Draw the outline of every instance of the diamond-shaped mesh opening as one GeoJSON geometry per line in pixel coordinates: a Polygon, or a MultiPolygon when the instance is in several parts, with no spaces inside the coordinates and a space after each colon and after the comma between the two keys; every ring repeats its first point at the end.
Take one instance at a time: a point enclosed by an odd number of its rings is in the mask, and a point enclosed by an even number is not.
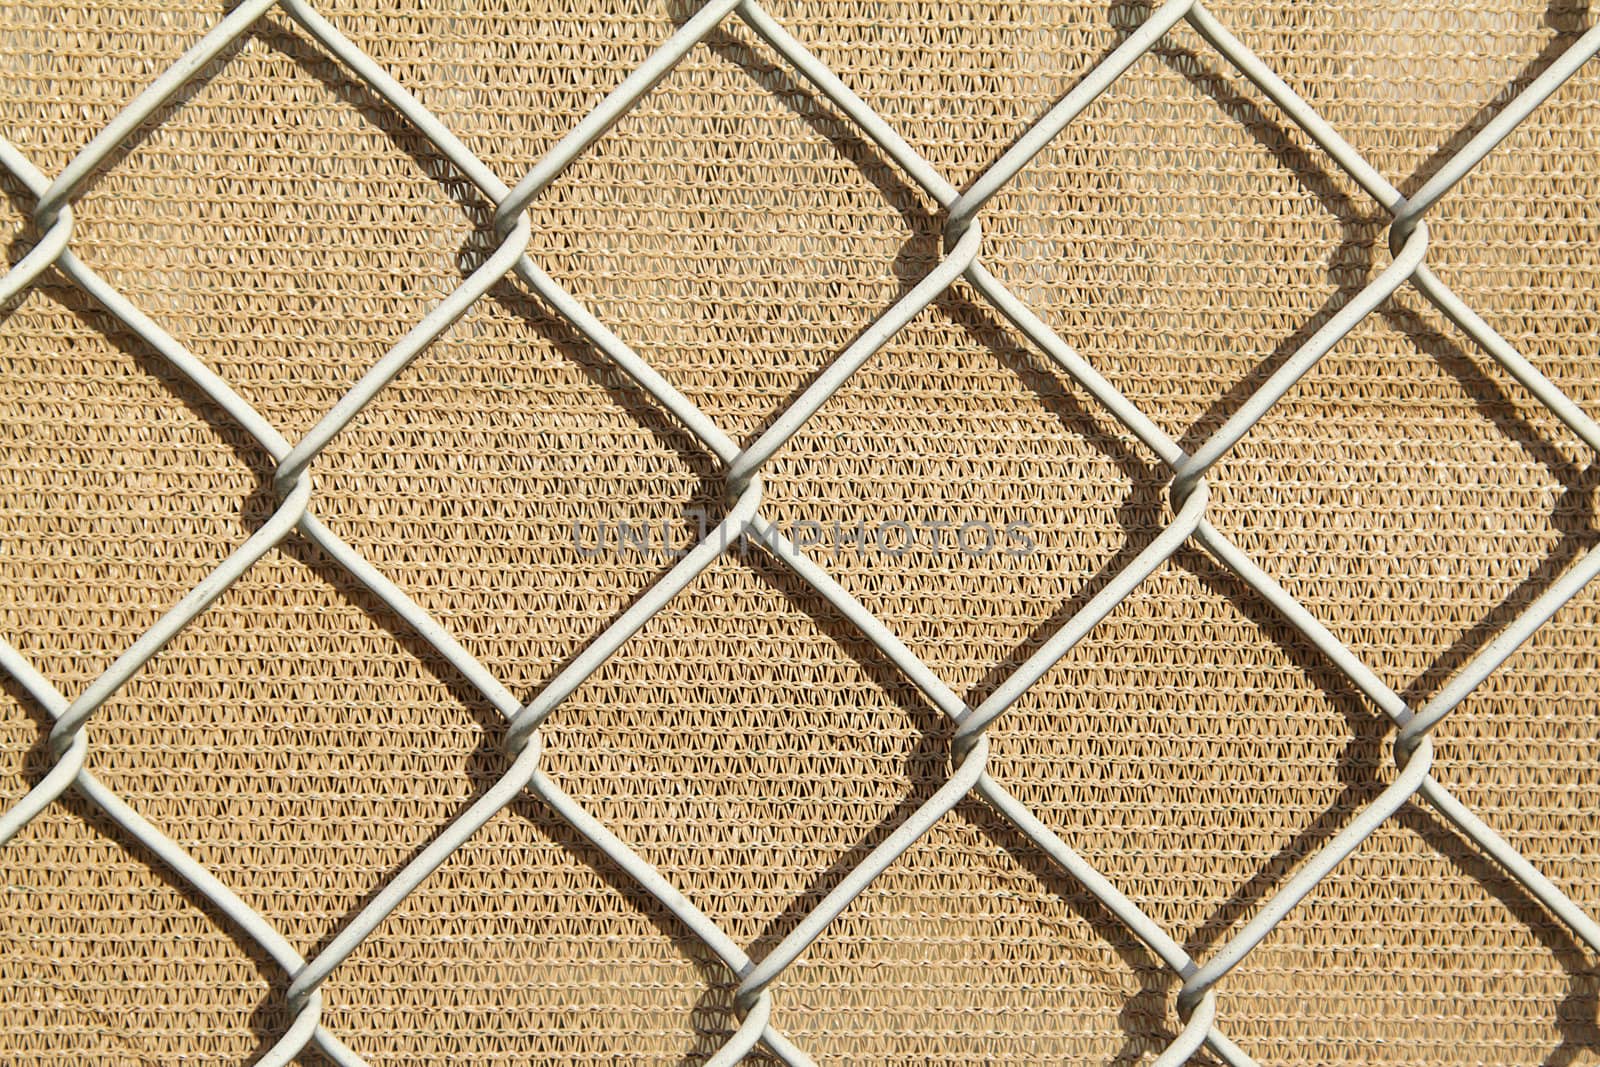
{"type": "Polygon", "coordinates": [[[1427,809],[1409,808],[1383,827],[1310,895],[1229,979],[1224,991],[1230,1036],[1289,1065],[1341,1062],[1418,1065],[1446,1062],[1587,1063],[1597,1038],[1594,1006],[1597,985],[1584,950],[1524,891],[1427,809]]]}
{"type": "Polygon", "coordinates": [[[949,767],[944,719],[859,635],[781,566],[752,549],[743,563],[736,547],[655,617],[553,715],[546,728],[549,775],[668,877],[756,958],[763,956],[837,881],[944,781],[949,767]],[[716,668],[737,659],[748,672],[735,681],[716,668]]]}
{"type": "Polygon", "coordinates": [[[480,241],[472,227],[483,220],[484,204],[448,162],[397,114],[297,29],[270,16],[243,38],[230,58],[212,65],[179,107],[169,108],[80,201],[77,234],[96,251],[87,260],[130,299],[221,375],[291,440],[308,428],[419,319],[460,283],[480,241]]]}
{"type": "Polygon", "coordinates": [[[55,280],[36,288],[0,318],[0,567],[0,631],[64,692],[73,696],[248,537],[266,514],[259,481],[265,458],[254,441],[142,342],[130,336],[77,290],[55,280]]]}
{"type": "Polygon", "coordinates": [[[1477,353],[1396,302],[1368,319],[1301,381],[1219,465],[1214,521],[1394,688],[1422,697],[1510,620],[1515,610],[1543,590],[1595,541],[1594,475],[1552,443],[1571,436],[1517,385],[1477,353]],[[1408,397],[1371,402],[1372,390],[1397,379],[1408,382],[1408,397]]]}
{"type": "Polygon", "coordinates": [[[1234,411],[1251,392],[1369,279],[1376,209],[1288,119],[1192,32],[1179,28],[1085,111],[997,197],[984,215],[992,270],[1018,295],[1171,436],[1196,443],[1234,411]]]}
{"type": "Polygon", "coordinates": [[[437,619],[515,693],[526,697],[648,586],[726,510],[714,458],[630,380],[530,296],[509,285],[497,288],[428,350],[426,370],[400,375],[318,460],[317,512],[331,527],[437,619]]]}
{"type": "Polygon", "coordinates": [[[1381,746],[1385,725],[1308,643],[1274,617],[1269,608],[1208,558],[1187,550],[1145,582],[994,725],[993,775],[1175,937],[1203,958],[1276,889],[1282,879],[1376,795],[1389,754],[1381,746]]]}
{"type": "Polygon", "coordinates": [[[994,684],[1159,533],[1167,518],[1156,458],[1131,438],[968,289],[960,287],[916,319],[848,381],[771,463],[766,512],[790,540],[817,542],[805,549],[957,691],[994,684]]]}
{"type": "Polygon", "coordinates": [[[374,1065],[463,1060],[495,1065],[630,1061],[660,1063],[695,1062],[714,1051],[731,1030],[726,1000],[711,989],[727,972],[659,905],[639,891],[621,871],[535,799],[525,797],[495,816],[373,934],[328,980],[328,1022],[374,1065]]]}
{"type": "Polygon", "coordinates": [[[920,1064],[1079,1062],[1094,1063],[1132,1062],[1169,1042],[1166,991],[1173,977],[1086,892],[1005,821],[977,801],[967,801],[950,813],[879,878],[783,977],[776,1020],[821,1061],[920,1064]],[[880,1004],[867,991],[883,985],[897,990],[894,1006],[880,1004]]]}
{"type": "Polygon", "coordinates": [[[926,198],[776,54],[730,23],[696,49],[533,205],[533,257],[736,439],[759,431],[877,315],[933,268],[938,258],[937,230],[926,198]]]}
{"type": "Polygon", "coordinates": [[[55,805],[22,831],[0,855],[0,980],[8,994],[0,1000],[0,1055],[6,1062],[46,1065],[248,1061],[262,1045],[261,1032],[282,1027],[281,1012],[269,1000],[278,972],[272,963],[204,906],[202,901],[168,878],[152,854],[124,843],[120,829],[87,805],[74,802],[55,805]],[[116,994],[130,988],[144,992],[137,1000],[116,994]],[[60,907],[63,897],[76,901],[73,908],[60,907]]]}
{"type": "Polygon", "coordinates": [[[485,742],[484,732],[501,718],[423,644],[322,556],[297,546],[292,557],[271,553],[134,677],[91,727],[90,767],[112,789],[210,868],[306,954],[322,943],[483,787],[504,771],[504,759],[485,742]],[[289,595],[299,608],[273,626],[253,624],[289,595]],[[188,783],[180,794],[170,789],[174,778],[188,783]]]}

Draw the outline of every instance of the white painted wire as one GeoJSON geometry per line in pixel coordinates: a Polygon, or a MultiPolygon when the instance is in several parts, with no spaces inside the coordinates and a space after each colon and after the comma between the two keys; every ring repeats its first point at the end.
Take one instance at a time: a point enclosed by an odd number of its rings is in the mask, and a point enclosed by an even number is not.
{"type": "Polygon", "coordinates": [[[787,1064],[812,1062],[772,1025],[774,984],[857,896],[966,795],[981,797],[1078,881],[1181,978],[1178,1033],[1156,1063],[1180,1065],[1202,1046],[1232,1065],[1255,1062],[1218,1029],[1216,987],[1312,889],[1403,805],[1418,793],[1588,944],[1600,952],[1600,925],[1435,779],[1430,730],[1600,571],[1600,547],[1589,551],[1495,637],[1421,709],[1412,708],[1208,519],[1205,475],[1343,337],[1403,285],[1413,285],[1597,453],[1600,427],[1451,291],[1428,267],[1425,214],[1600,48],[1600,27],[1589,29],[1408,200],[1196,0],[1166,0],[969,187],[959,191],[754,0],[710,0],[510,188],[405,89],[303,0],[244,0],[99,132],[52,181],[0,137],[0,161],[33,195],[38,242],[0,281],[0,304],[23,292],[52,265],[188,377],[274,457],[278,505],[268,520],[71,701],[0,636],[0,664],[51,718],[52,768],[0,817],[0,844],[71,788],[90,801],[211,903],[286,972],[292,1021],[256,1062],[283,1065],[310,1043],[341,1065],[364,1062],[320,1023],[322,983],[405,898],[495,813],[528,790],[578,830],[715,954],[737,979],[738,1025],[709,1064],[730,1067],[759,1045],[787,1064]],[[496,250],[371,368],[299,441],[291,444],[224,381],[72,253],[73,203],[105,161],[192,77],[276,6],[395,108],[495,205],[496,250]],[[308,962],[224,884],[83,768],[95,712],[175,635],[266,553],[296,531],[316,543],[447,659],[506,719],[507,767],[498,780],[449,824],[308,962]],[[873,321],[748,448],[742,448],[530,259],[528,205],[688,53],[731,16],[744,21],[947,211],[944,259],[873,321]],[[413,600],[314,516],[311,466],[324,449],[398,374],[506,274],[513,272],[685,426],[726,469],[730,508],[721,523],[528,702],[522,703],[413,600]],[[1266,94],[1391,216],[1392,262],[1312,336],[1193,454],[1186,453],[983,266],[979,213],[1046,145],[1182,20],[1266,94]],[[955,724],[951,778],[888,835],[760,960],[753,960],[672,884],[542,772],[538,727],[544,718],[689,582],[746,534],[752,534],[857,628],[955,724]],[[761,470],[845,381],[957,279],[965,279],[1171,469],[1172,522],[975,709],[969,706],[840,584],[761,516],[761,470]],[[986,729],[1139,584],[1191,540],[1213,554],[1301,632],[1396,724],[1396,779],[1293,873],[1232,938],[1199,962],[988,773],[986,729]]]}

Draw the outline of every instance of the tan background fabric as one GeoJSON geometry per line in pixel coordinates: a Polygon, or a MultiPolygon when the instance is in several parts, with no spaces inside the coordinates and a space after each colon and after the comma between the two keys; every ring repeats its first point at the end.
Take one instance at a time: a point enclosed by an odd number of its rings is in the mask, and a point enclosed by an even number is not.
{"type": "MultiPolygon", "coordinates": [[[[129,146],[79,203],[74,248],[294,439],[477,260],[486,205],[423,140],[282,17],[269,16],[129,146]]],[[[309,953],[503,767],[500,716],[319,551],[291,537],[160,654],[90,727],[92,770],[309,953]]],[[[937,209],[745,30],[729,22],[532,206],[535,258],[737,439],[747,440],[881,309],[938,261],[937,209]]],[[[985,210],[986,263],[1162,427],[1193,445],[1388,259],[1381,214],[1262,96],[1180,25],[985,210]]],[[[548,771],[758,957],[948,774],[948,726],[882,656],[780,566],[755,554],[716,563],[553,714],[545,729],[548,771]]],[[[1387,721],[1237,579],[1188,549],[1120,607],[994,727],[993,773],[1202,959],[1391,778],[1387,721]]],[[[1406,289],[1306,377],[1213,474],[1213,519],[1409,699],[1425,699],[1595,539],[1595,470],[1576,438],[1406,289]]],[[[520,696],[528,696],[669,565],[661,555],[576,552],[572,524],[666,523],[686,537],[685,507],[722,508],[719,470],[677,425],[519,285],[507,281],[391,385],[313,467],[320,516],[437,617],[520,696]]],[[[981,698],[1163,527],[1165,469],[960,284],[869,362],[771,464],[767,511],[778,523],[1029,522],[1039,551],[1024,557],[818,549],[818,559],[969,700],[981,698]]],[[[0,323],[0,630],[67,694],[78,691],[263,520],[270,459],[166,365],[53,272],[0,323]]],[[[531,799],[497,815],[329,979],[325,1022],[374,1064],[697,1064],[732,1031],[728,974],[574,832],[531,799]]],[[[966,801],[893,866],[776,985],[776,1024],[824,1064],[1133,1063],[1171,1040],[1175,980],[1086,894],[980,803],[966,801]]],[[[1595,959],[1425,807],[1410,806],[1346,862],[1219,989],[1225,1032],[1267,1064],[1600,1063],[1595,959]]],[[[69,798],[0,852],[0,1062],[30,1064],[244,1063],[284,1026],[277,972],[83,803],[69,798]]],[[[1231,0],[1212,9],[1403,191],[1413,190],[1593,20],[1583,0],[1231,0]]],[[[770,9],[958,186],[970,181],[1145,13],[1129,3],[771,2],[770,9]]],[[[1600,63],[1591,63],[1432,212],[1430,262],[1449,284],[1577,401],[1600,412],[1600,63]]],[[[513,182],[687,15],[672,3],[321,3],[319,8],[513,182]]],[[[1600,908],[1599,589],[1583,592],[1440,727],[1438,776],[1585,907],[1600,908]]],[[[222,13],[214,2],[10,2],[0,8],[0,130],[50,174],[222,13]]],[[[41,713],[9,682],[0,705],[0,805],[19,798],[47,765],[41,713]]],[[[30,199],[6,177],[0,219],[13,261],[31,246],[30,199]]]]}

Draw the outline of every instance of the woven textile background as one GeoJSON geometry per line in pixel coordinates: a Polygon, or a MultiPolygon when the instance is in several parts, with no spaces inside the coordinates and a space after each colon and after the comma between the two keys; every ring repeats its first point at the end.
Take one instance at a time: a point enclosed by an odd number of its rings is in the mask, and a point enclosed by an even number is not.
{"type": "MultiPolygon", "coordinates": [[[[286,16],[271,11],[130,138],[74,206],[72,249],[294,442],[488,253],[492,205],[406,120],[286,16]]],[[[309,956],[508,766],[501,713],[393,612],[304,536],[269,551],[95,714],[86,766],[309,956]]],[[[872,319],[941,263],[942,209],[742,22],[730,18],[530,205],[531,257],[738,442],[752,441],[872,319]]],[[[522,701],[531,697],[675,562],[667,552],[728,511],[719,461],[522,282],[509,276],[387,386],[312,464],[317,517],[413,598],[522,701]],[[622,524],[651,529],[653,550],[592,541],[622,524]]],[[[1388,263],[1387,216],[1277,107],[1181,22],[983,209],[983,263],[1167,433],[1192,450],[1388,263]]],[[[542,769],[757,959],[950,777],[951,723],[881,652],[783,564],[753,548],[715,561],[544,721],[542,769]]],[[[1172,522],[1166,466],[964,282],[957,282],[865,364],[765,467],[763,513],[785,531],[820,523],[814,558],[974,707],[1172,522]],[[952,550],[964,523],[1025,526],[1033,552],[952,550]],[[949,523],[940,551],[851,541],[893,523],[949,523]]],[[[988,771],[1201,961],[1395,778],[1391,722],[1251,588],[1199,548],[1182,547],[992,726],[988,771]]],[[[1210,473],[1209,518],[1414,706],[1424,702],[1596,543],[1596,466],[1581,440],[1415,292],[1402,287],[1320,361],[1210,473]]],[[[187,379],[53,268],[0,312],[0,636],[73,697],[270,516],[275,459],[187,379]]],[[[571,826],[529,795],[494,816],[326,979],[322,1023],[372,1064],[701,1064],[735,1032],[734,978],[698,939],[571,826]]],[[[1021,832],[969,796],[875,880],[774,985],[772,1025],[822,1064],[1139,1063],[1174,1040],[1179,979],[1021,832]]],[[[1219,1026],[1263,1064],[1600,1064],[1596,954],[1419,800],[1389,819],[1216,988],[1219,1026]]],[[[281,969],[95,807],[69,791],[0,850],[0,1063],[247,1063],[290,1025],[281,969]]],[[[1399,189],[1410,195],[1595,22],[1585,0],[1219,0],[1208,7],[1399,189]]],[[[765,7],[958,188],[964,188],[1150,13],[1136,3],[773,1],[765,7]]],[[[1576,403],[1600,413],[1600,60],[1586,65],[1428,214],[1431,268],[1576,403]]],[[[317,7],[511,185],[695,11],[687,3],[319,0],[317,7]]],[[[1435,776],[1586,910],[1600,909],[1600,587],[1582,591],[1435,729],[1435,776]]],[[[51,176],[226,12],[198,0],[8,1],[0,6],[0,133],[51,176]]],[[[52,765],[46,712],[10,677],[0,697],[0,810],[24,796],[52,765]]],[[[0,169],[0,227],[13,264],[39,241],[24,183],[0,169]]]]}

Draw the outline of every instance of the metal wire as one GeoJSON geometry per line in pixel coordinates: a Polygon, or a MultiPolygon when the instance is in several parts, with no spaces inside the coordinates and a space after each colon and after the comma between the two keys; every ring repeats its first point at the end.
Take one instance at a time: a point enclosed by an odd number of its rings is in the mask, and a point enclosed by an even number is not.
{"type": "Polygon", "coordinates": [[[48,737],[55,764],[23,798],[0,815],[1,843],[71,788],[89,800],[210,902],[285,971],[292,1022],[257,1063],[283,1065],[310,1043],[342,1066],[364,1061],[320,1023],[322,983],[424,879],[493,815],[527,789],[568,822],[682,922],[737,977],[738,1028],[707,1063],[729,1067],[759,1045],[788,1065],[810,1064],[806,1054],[772,1026],[773,985],[859,894],[964,797],[980,796],[1077,880],[1183,980],[1176,1010],[1184,1025],[1156,1063],[1178,1065],[1202,1046],[1232,1065],[1255,1063],[1219,1029],[1215,988],[1312,889],[1403,805],[1419,794],[1592,948],[1600,952],[1600,926],[1435,778],[1430,730],[1600,571],[1600,546],[1580,558],[1421,708],[1414,709],[1206,518],[1207,474],[1328,351],[1394,292],[1408,284],[1424,295],[1590,447],[1600,453],[1600,427],[1451,291],[1428,267],[1426,213],[1600,48],[1600,27],[1589,30],[1522,91],[1411,198],[1405,197],[1196,0],[1166,0],[966,190],[958,190],[754,0],[711,0],[689,20],[510,188],[405,89],[303,0],[245,0],[134,99],[51,180],[1,137],[0,161],[33,195],[38,242],[0,281],[0,303],[24,291],[51,264],[169,361],[262,445],[276,462],[277,507],[266,522],[71,701],[0,637],[0,663],[54,720],[48,737]],[[73,254],[73,203],[106,160],[191,78],[276,6],[396,109],[495,205],[495,251],[365,374],[300,441],[291,444],[216,374],[73,254]],[[506,717],[507,768],[497,781],[430,842],[309,962],[214,875],[86,771],[87,728],[99,708],[258,559],[296,531],[313,541],[417,631],[506,717]],[[933,270],[859,334],[753,444],[743,449],[530,259],[528,205],[696,45],[732,16],[744,21],[947,211],[944,257],[933,270]],[[424,610],[314,516],[311,464],[364,407],[492,286],[513,272],[684,425],[725,468],[730,506],[724,519],[530,701],[521,703],[424,610]],[[1390,216],[1391,263],[1323,325],[1194,453],[1186,453],[983,266],[980,212],[1048,143],[1182,20],[1307,133],[1390,216]],[[888,835],[760,960],[753,960],[672,884],[541,771],[539,723],[696,576],[744,536],[754,536],[860,630],[955,724],[949,780],[888,835]],[[762,469],[847,379],[957,279],[965,279],[1170,468],[1171,520],[1164,531],[978,706],[971,708],[844,588],[762,516],[762,469]],[[986,729],[1181,545],[1200,545],[1272,605],[1396,724],[1396,779],[1291,875],[1235,935],[1205,960],[1196,960],[988,773],[986,729]]]}

